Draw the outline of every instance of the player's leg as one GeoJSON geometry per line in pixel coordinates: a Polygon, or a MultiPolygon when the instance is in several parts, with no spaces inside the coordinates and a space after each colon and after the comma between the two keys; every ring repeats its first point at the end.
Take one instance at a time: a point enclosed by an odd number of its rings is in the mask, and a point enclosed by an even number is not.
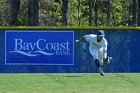
{"type": "Polygon", "coordinates": [[[103,50],[98,50],[98,56],[100,64],[99,71],[100,75],[103,76],[104,76],[103,67],[104,64],[103,59],[103,50]]]}
{"type": "MultiPolygon", "coordinates": [[[[103,70],[103,62],[104,61],[100,61],[98,55],[99,55],[98,50],[93,48],[89,48],[89,50],[91,54],[94,58],[95,63],[98,68],[98,70],[101,76],[103,76],[104,75],[103,70]],[[102,65],[101,66],[101,64],[102,64],[102,65]]],[[[103,58],[101,59],[103,60],[103,58]]]]}
{"type": "Polygon", "coordinates": [[[98,53],[96,49],[89,47],[90,54],[93,56],[94,60],[95,63],[98,68],[100,67],[100,63],[98,59],[98,53]]]}

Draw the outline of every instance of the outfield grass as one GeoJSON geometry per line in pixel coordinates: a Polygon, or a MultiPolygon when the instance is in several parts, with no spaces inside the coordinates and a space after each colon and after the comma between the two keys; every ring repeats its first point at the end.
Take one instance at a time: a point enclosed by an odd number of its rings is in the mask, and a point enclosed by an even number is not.
{"type": "Polygon", "coordinates": [[[16,74],[0,74],[0,93],[140,93],[140,74],[138,73],[124,73],[115,73],[117,74],[113,73],[107,74],[103,77],[96,73],[67,73],[49,74],[45,74],[41,73],[37,74],[23,73],[18,73],[16,74]]]}

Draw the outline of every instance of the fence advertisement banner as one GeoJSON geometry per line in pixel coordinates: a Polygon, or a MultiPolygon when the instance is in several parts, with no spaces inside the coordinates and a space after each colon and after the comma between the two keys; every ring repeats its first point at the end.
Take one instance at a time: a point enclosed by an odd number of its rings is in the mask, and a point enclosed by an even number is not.
{"type": "Polygon", "coordinates": [[[6,30],[5,33],[5,64],[8,65],[73,65],[74,63],[74,32],[72,31],[57,31],[41,30],[35,31],[29,30],[23,31],[25,30],[6,30]]]}

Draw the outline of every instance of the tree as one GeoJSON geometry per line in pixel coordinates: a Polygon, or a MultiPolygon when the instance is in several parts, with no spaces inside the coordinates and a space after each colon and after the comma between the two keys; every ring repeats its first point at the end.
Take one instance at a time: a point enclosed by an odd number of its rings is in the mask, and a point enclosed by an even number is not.
{"type": "Polygon", "coordinates": [[[140,0],[138,0],[138,26],[140,26],[140,0]]]}
{"type": "Polygon", "coordinates": [[[0,25],[14,25],[18,26],[25,25],[38,25],[57,26],[65,26],[63,25],[69,26],[67,25],[76,26],[107,26],[105,25],[110,26],[110,25],[115,26],[140,26],[140,0],[69,0],[21,0],[1,0],[0,3],[0,25]],[[111,3],[108,2],[112,1],[111,2],[111,3]],[[40,6],[38,5],[41,4],[40,6]]]}
{"type": "Polygon", "coordinates": [[[14,25],[19,13],[20,7],[20,0],[10,0],[11,10],[11,16],[10,21],[10,25],[14,25]]]}
{"type": "Polygon", "coordinates": [[[62,15],[63,25],[69,26],[69,13],[68,0],[62,0],[63,5],[62,6],[62,15]]]}
{"type": "Polygon", "coordinates": [[[137,23],[138,17],[138,0],[132,0],[132,9],[133,7],[132,16],[132,24],[133,26],[137,26],[138,22],[137,23]]]}
{"type": "Polygon", "coordinates": [[[31,26],[35,26],[39,25],[39,0],[28,0],[28,25],[31,26]]]}
{"type": "Polygon", "coordinates": [[[89,0],[89,26],[92,26],[93,24],[93,15],[92,17],[93,13],[94,0],[89,0]]]}
{"type": "Polygon", "coordinates": [[[96,0],[95,3],[95,10],[94,8],[95,14],[95,26],[98,26],[98,0],[96,0]]]}
{"type": "Polygon", "coordinates": [[[80,27],[81,23],[80,14],[81,10],[80,9],[81,2],[82,1],[78,0],[78,24],[80,27]]]}
{"type": "Polygon", "coordinates": [[[110,6],[111,0],[108,0],[108,4],[107,13],[107,26],[111,25],[110,24],[110,10],[111,12],[110,8],[112,8],[110,6]]]}

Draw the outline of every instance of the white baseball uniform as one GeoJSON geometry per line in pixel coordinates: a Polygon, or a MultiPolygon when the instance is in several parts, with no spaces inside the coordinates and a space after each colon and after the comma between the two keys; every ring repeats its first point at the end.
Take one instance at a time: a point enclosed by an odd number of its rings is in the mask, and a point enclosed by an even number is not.
{"type": "Polygon", "coordinates": [[[89,35],[85,35],[86,42],[87,41],[89,41],[90,47],[89,45],[89,50],[91,54],[94,58],[94,60],[97,59],[101,62],[103,62],[103,51],[106,50],[107,50],[107,46],[108,44],[107,40],[103,37],[103,38],[99,43],[97,40],[97,35],[91,34],[89,35]]]}

